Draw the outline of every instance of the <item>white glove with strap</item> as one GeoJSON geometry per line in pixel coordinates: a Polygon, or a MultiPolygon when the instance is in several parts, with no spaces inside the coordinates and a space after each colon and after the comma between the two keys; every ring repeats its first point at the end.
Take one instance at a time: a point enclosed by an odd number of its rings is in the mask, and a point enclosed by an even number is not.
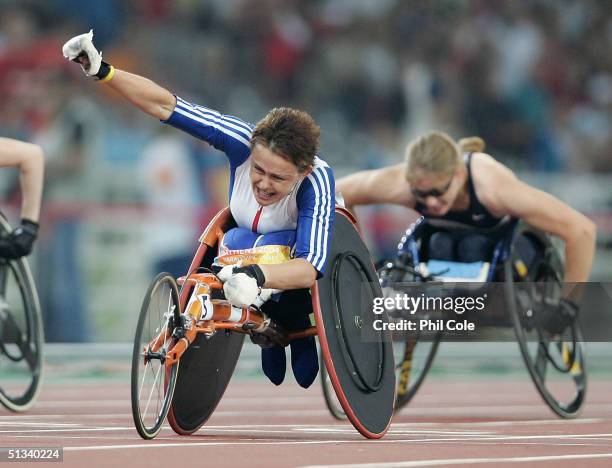
{"type": "Polygon", "coordinates": [[[265,277],[261,269],[258,265],[251,265],[244,267],[237,265],[229,265],[222,268],[217,276],[224,284],[224,292],[227,300],[233,305],[239,307],[248,307],[252,305],[260,308],[278,290],[263,288],[262,287],[265,282],[265,277]]]}
{"type": "Polygon", "coordinates": [[[76,36],[66,42],[62,48],[62,52],[65,58],[80,64],[85,74],[102,81],[107,81],[111,79],[115,68],[102,60],[102,55],[95,47],[92,42],[93,36],[93,30],[90,30],[88,33],[76,36]]]}

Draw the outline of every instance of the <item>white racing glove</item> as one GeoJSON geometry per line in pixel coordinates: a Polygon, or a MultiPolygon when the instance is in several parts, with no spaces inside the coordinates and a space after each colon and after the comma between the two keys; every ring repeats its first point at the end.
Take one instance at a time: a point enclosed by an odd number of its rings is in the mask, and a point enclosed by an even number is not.
{"type": "Polygon", "coordinates": [[[277,290],[273,289],[261,288],[265,282],[265,276],[258,265],[251,265],[243,267],[235,265],[229,265],[222,268],[217,275],[220,280],[224,283],[224,292],[227,300],[233,305],[239,307],[248,307],[252,305],[260,308],[277,290]]]}
{"type": "Polygon", "coordinates": [[[76,36],[66,42],[62,48],[62,53],[66,59],[79,63],[85,74],[100,80],[108,81],[114,72],[114,68],[110,65],[102,60],[102,55],[95,47],[92,42],[93,36],[93,30],[90,30],[88,33],[76,36]]]}

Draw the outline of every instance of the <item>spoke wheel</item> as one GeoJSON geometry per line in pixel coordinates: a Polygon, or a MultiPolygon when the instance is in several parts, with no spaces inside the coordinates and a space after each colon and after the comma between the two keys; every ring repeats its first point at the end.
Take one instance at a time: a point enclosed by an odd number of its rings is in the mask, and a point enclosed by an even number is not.
{"type": "Polygon", "coordinates": [[[507,306],[510,313],[520,350],[528,371],[540,395],[553,412],[564,418],[573,418],[577,416],[585,399],[587,384],[584,342],[579,322],[575,321],[561,333],[553,335],[547,331],[538,318],[552,309],[555,313],[562,291],[562,286],[559,276],[551,266],[551,255],[555,254],[554,246],[547,243],[545,247],[548,253],[544,262],[527,278],[528,282],[519,281],[512,260],[505,263],[505,291],[507,306]]]}
{"type": "Polygon", "coordinates": [[[136,429],[143,439],[152,439],[159,433],[170,408],[179,364],[165,365],[165,357],[173,342],[172,338],[173,324],[178,322],[180,313],[178,287],[174,278],[168,273],[160,273],[152,282],[145,296],[141,310],[136,331],[132,359],[131,386],[132,413],[136,429]]]}
{"type": "MultiPolygon", "coordinates": [[[[0,259],[0,369],[2,369],[2,379],[0,383],[0,402],[11,411],[20,412],[28,410],[34,403],[40,390],[43,368],[43,348],[44,338],[41,311],[33,279],[26,261],[22,258],[15,260],[0,259]]],[[[0,218],[0,231],[4,233],[9,232],[10,228],[4,219],[0,218]]]]}

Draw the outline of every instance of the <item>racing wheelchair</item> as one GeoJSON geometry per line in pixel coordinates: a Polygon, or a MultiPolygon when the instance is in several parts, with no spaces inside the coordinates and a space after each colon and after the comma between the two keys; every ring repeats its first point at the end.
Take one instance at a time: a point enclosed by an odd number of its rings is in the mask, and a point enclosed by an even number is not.
{"type": "Polygon", "coordinates": [[[348,211],[337,206],[325,273],[309,291],[316,325],[289,333],[277,328],[266,315],[256,308],[241,309],[233,306],[224,298],[222,285],[211,268],[223,235],[235,225],[228,207],[219,212],[199,239],[200,244],[186,276],[176,279],[167,273],[160,273],[149,287],[144,300],[137,325],[132,357],[131,390],[132,413],[136,429],[143,439],[152,439],[159,433],[166,418],[174,432],[183,435],[192,434],[205,424],[221,399],[234,371],[246,335],[266,334],[266,338],[285,346],[290,340],[308,336],[318,336],[322,359],[332,388],[343,411],[356,429],[366,438],[380,438],[386,433],[392,416],[395,393],[395,376],[391,338],[388,332],[372,333],[373,316],[371,306],[374,298],[383,295],[368,251],[356,228],[356,221],[348,211]],[[367,330],[369,339],[362,339],[367,330]]]}
{"type": "MultiPolygon", "coordinates": [[[[42,380],[43,364],[43,342],[44,344],[42,317],[36,288],[27,261],[23,258],[12,260],[0,258],[0,367],[2,371],[2,378],[0,382],[0,403],[10,410],[16,412],[27,411],[34,403],[39,393],[42,380]]],[[[7,236],[11,231],[11,227],[0,212],[0,236],[7,236]]]]}
{"type": "MultiPolygon", "coordinates": [[[[492,326],[512,329],[524,362],[537,390],[551,410],[562,418],[572,418],[577,415],[584,401],[587,384],[584,344],[580,323],[575,317],[558,330],[559,301],[561,297],[564,264],[559,251],[549,236],[520,221],[506,218],[493,228],[479,229],[454,222],[421,217],[407,229],[399,244],[396,256],[379,264],[378,272],[381,285],[387,297],[403,290],[402,283],[412,286],[420,282],[423,289],[447,282],[468,281],[483,284],[481,291],[493,287],[497,301],[478,318],[479,326],[492,326]],[[475,234],[489,241],[485,261],[465,263],[436,260],[432,242],[434,233],[447,233],[451,239],[460,239],[467,234],[475,234]]],[[[415,395],[430,369],[443,336],[444,331],[418,332],[407,335],[394,336],[397,382],[396,412],[406,405],[415,395]]],[[[332,415],[339,419],[345,418],[344,413],[329,390],[329,381],[323,371],[321,380],[327,405],[332,415]]],[[[400,320],[407,317],[401,313],[391,313],[391,320],[400,320]]],[[[440,319],[440,312],[424,312],[421,319],[430,314],[440,319]]],[[[474,288],[470,288],[462,294],[474,294],[474,288]]]]}

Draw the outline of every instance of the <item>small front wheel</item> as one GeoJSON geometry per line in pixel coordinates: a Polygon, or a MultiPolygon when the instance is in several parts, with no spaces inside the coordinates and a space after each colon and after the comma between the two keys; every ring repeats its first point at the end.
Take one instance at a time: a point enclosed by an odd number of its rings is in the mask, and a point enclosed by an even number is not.
{"type": "Polygon", "coordinates": [[[152,439],[159,433],[170,408],[178,369],[178,362],[170,366],[165,365],[166,355],[172,343],[172,332],[180,314],[178,286],[173,276],[168,273],[160,273],[152,282],[145,296],[141,310],[136,331],[132,357],[131,390],[132,414],[137,431],[143,439],[152,439]]]}

